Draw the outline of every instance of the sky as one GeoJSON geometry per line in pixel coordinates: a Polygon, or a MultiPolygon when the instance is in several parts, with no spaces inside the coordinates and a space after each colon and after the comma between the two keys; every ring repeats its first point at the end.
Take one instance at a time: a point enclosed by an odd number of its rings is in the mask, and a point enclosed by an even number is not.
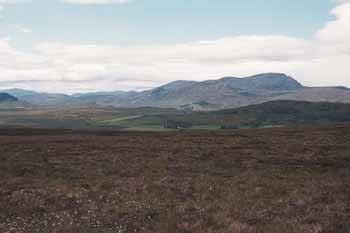
{"type": "Polygon", "coordinates": [[[286,73],[307,86],[350,86],[350,0],[182,0],[0,0],[0,89],[21,88],[40,91],[70,93],[99,91],[140,90],[149,89],[176,80],[200,80],[217,79],[225,76],[244,77],[260,73],[271,72],[286,73]]]}

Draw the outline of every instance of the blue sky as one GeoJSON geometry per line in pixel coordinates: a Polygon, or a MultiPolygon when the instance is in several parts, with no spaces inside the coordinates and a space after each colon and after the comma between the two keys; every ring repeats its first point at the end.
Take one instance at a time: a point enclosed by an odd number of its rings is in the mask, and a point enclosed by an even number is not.
{"type": "Polygon", "coordinates": [[[174,1],[154,0],[137,0],[124,4],[105,4],[95,5],[69,4],[53,0],[34,0],[30,3],[8,5],[2,14],[3,18],[0,22],[1,36],[11,36],[19,46],[29,46],[33,43],[44,41],[57,41],[71,43],[134,44],[145,44],[174,43],[241,35],[267,35],[276,34],[309,38],[323,25],[332,18],[329,12],[335,4],[328,0],[267,0],[221,0],[217,1],[209,0],[178,0],[174,1]],[[24,35],[18,27],[30,29],[33,33],[24,35]]]}
{"type": "Polygon", "coordinates": [[[219,78],[223,76],[244,76],[264,72],[283,72],[294,76],[306,85],[318,86],[323,85],[343,85],[350,86],[350,71],[342,68],[349,58],[350,26],[349,28],[350,3],[346,0],[206,0],[32,0],[0,0],[0,71],[3,75],[0,79],[0,88],[15,87],[34,89],[46,91],[79,92],[103,90],[116,90],[145,89],[178,79],[202,80],[219,78]],[[336,77],[329,77],[333,73],[320,69],[325,63],[332,70],[337,70],[336,77]]]}

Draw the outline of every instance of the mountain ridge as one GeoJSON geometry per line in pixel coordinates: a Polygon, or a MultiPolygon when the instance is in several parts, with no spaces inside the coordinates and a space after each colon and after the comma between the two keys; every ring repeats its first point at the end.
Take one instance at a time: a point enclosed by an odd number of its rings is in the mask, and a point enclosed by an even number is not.
{"type": "Polygon", "coordinates": [[[103,106],[126,107],[132,108],[137,107],[154,107],[175,108],[180,109],[184,106],[188,109],[203,111],[242,107],[271,101],[284,100],[290,100],[320,102],[331,102],[350,103],[350,90],[346,87],[337,86],[333,87],[306,87],[292,77],[282,73],[264,73],[243,78],[235,77],[225,77],[215,80],[197,81],[177,80],[152,89],[139,92],[131,91],[97,92],[74,95],[43,93],[25,90],[21,93],[20,89],[13,89],[8,92],[20,99],[36,105],[49,107],[88,104],[95,104],[103,106]],[[206,103],[202,105],[197,103],[206,103]]]}

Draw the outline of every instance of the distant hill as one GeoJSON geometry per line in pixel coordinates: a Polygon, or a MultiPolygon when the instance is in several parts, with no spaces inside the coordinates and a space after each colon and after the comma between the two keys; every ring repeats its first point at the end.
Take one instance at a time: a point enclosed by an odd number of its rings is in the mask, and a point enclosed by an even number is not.
{"type": "Polygon", "coordinates": [[[55,107],[69,105],[74,102],[75,98],[72,96],[66,94],[54,93],[45,93],[37,92],[29,90],[19,89],[15,88],[15,89],[2,90],[5,92],[10,94],[14,96],[19,100],[34,105],[48,107],[55,107]]]}
{"type": "Polygon", "coordinates": [[[136,92],[100,92],[93,93],[75,94],[71,95],[58,93],[51,93],[37,92],[29,90],[19,89],[9,89],[3,91],[9,93],[16,97],[20,100],[27,102],[33,105],[44,107],[53,107],[74,106],[89,105],[93,106],[97,105],[106,106],[115,106],[114,102],[117,101],[122,100],[124,96],[135,94],[136,92]]]}
{"type": "Polygon", "coordinates": [[[350,104],[322,102],[289,101],[274,101],[266,103],[244,107],[236,109],[229,109],[211,113],[216,117],[223,120],[224,123],[226,118],[228,116],[238,117],[238,125],[245,124],[255,126],[282,125],[312,124],[344,123],[350,123],[350,104]]]}
{"type": "Polygon", "coordinates": [[[222,128],[227,129],[246,128],[269,127],[285,126],[306,125],[329,124],[350,123],[350,104],[315,102],[287,101],[273,101],[260,104],[234,109],[229,109],[217,111],[205,112],[186,112],[170,114],[164,114],[150,117],[146,115],[140,118],[129,120],[126,122],[118,122],[123,125],[131,124],[129,125],[154,124],[176,126],[190,128],[215,129],[222,128]]]}
{"type": "Polygon", "coordinates": [[[235,108],[263,103],[271,101],[287,100],[319,102],[350,103],[350,90],[345,87],[305,87],[295,79],[285,74],[277,73],[266,73],[244,78],[226,77],[216,80],[211,80],[200,82],[179,80],[153,89],[140,92],[101,92],[71,95],[59,94],[40,93],[16,89],[12,90],[13,95],[20,99],[35,105],[50,107],[65,106],[96,105],[132,108],[137,107],[150,107],[175,108],[184,110],[203,111],[208,111],[235,108]]]}
{"type": "MultiPolygon", "coordinates": [[[[44,128],[59,128],[76,129],[80,128],[89,129],[110,129],[145,130],[199,129],[226,129],[249,128],[273,127],[303,125],[334,124],[350,123],[350,104],[315,102],[293,101],[285,101],[275,101],[233,109],[228,109],[217,111],[204,112],[182,111],[171,109],[147,107],[141,108],[119,108],[95,106],[48,108],[37,108],[19,104],[21,102],[5,102],[0,105],[0,126],[20,126],[44,128]]],[[[207,103],[197,103],[204,106],[207,103]]]]}
{"type": "Polygon", "coordinates": [[[19,100],[15,97],[7,93],[0,93],[0,103],[7,102],[15,102],[19,100]]]}
{"type": "Polygon", "coordinates": [[[5,92],[9,94],[18,98],[29,96],[31,96],[39,94],[40,93],[35,92],[35,91],[19,89],[18,88],[15,88],[11,89],[3,90],[3,92],[5,92]]]}

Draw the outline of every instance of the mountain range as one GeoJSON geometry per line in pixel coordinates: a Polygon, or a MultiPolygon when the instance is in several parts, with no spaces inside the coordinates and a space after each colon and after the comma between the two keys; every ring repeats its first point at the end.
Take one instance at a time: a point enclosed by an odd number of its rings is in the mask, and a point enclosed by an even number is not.
{"type": "Polygon", "coordinates": [[[127,92],[115,91],[117,92],[100,92],[81,94],[75,94],[71,95],[63,94],[41,93],[28,90],[16,89],[11,89],[0,91],[13,96],[19,100],[36,106],[45,107],[95,105],[132,108],[137,107],[155,107],[172,108],[203,111],[242,107],[271,101],[286,100],[291,100],[317,102],[325,102],[350,103],[350,90],[345,87],[306,87],[293,78],[285,74],[277,73],[266,73],[244,78],[226,77],[216,80],[211,80],[199,82],[191,81],[176,81],[153,89],[140,92],[131,91],[127,92]]]}

